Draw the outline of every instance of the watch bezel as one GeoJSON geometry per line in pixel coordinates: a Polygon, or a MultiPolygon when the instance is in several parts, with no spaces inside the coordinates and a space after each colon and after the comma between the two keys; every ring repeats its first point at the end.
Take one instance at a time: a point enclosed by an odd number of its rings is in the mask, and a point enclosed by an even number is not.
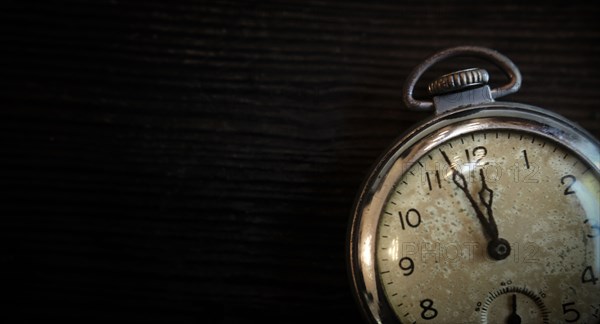
{"type": "Polygon", "coordinates": [[[454,110],[434,117],[413,129],[395,141],[393,145],[380,157],[362,186],[355,201],[347,240],[348,264],[350,278],[354,294],[364,314],[371,323],[398,323],[399,321],[387,301],[378,275],[376,263],[374,259],[378,225],[384,202],[393,185],[407,170],[432,149],[445,142],[466,134],[486,130],[511,130],[528,132],[547,139],[572,150],[580,159],[588,163],[596,174],[600,174],[600,144],[593,136],[576,124],[561,116],[538,107],[513,102],[494,102],[454,110]]]}

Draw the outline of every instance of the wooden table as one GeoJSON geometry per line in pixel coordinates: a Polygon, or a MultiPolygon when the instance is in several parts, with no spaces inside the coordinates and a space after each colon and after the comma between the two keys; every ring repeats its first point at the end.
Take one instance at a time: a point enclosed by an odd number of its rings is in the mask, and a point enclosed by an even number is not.
{"type": "MultiPolygon", "coordinates": [[[[405,111],[401,99],[401,87],[409,71],[431,53],[454,45],[490,46],[511,58],[520,68],[525,82],[520,92],[506,99],[549,108],[579,123],[596,136],[600,135],[599,6],[567,3],[538,6],[493,2],[472,4],[368,2],[362,1],[86,1],[14,1],[2,5],[3,49],[1,128],[3,135],[1,166],[3,267],[10,284],[4,294],[19,323],[50,319],[185,323],[321,323],[324,316],[337,318],[336,323],[362,323],[362,318],[351,295],[345,264],[345,237],[354,196],[374,160],[397,137],[428,114],[405,111]]],[[[427,78],[449,71],[442,65],[427,78]]]]}

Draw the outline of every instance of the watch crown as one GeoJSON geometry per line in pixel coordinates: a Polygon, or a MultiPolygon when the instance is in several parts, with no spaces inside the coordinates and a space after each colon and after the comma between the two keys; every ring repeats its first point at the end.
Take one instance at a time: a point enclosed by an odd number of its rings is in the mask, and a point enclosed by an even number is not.
{"type": "Polygon", "coordinates": [[[428,89],[431,94],[436,95],[447,93],[468,88],[475,86],[488,84],[489,79],[489,75],[486,70],[478,68],[470,68],[472,69],[467,69],[450,73],[442,76],[429,84],[428,89]]]}

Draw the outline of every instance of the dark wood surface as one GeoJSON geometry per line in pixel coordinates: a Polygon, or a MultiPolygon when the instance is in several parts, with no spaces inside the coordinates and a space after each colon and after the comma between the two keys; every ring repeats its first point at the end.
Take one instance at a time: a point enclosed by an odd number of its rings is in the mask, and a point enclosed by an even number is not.
{"type": "Polygon", "coordinates": [[[456,45],[486,45],[507,55],[520,67],[525,81],[520,92],[507,99],[542,106],[575,120],[595,135],[600,135],[599,7],[569,2],[541,6],[491,2],[447,4],[443,2],[279,1],[22,1],[5,1],[0,10],[3,58],[0,121],[3,141],[1,159],[3,268],[9,284],[3,293],[14,323],[56,320],[189,323],[319,323],[332,316],[336,323],[362,323],[351,295],[345,265],[345,237],[353,199],[372,162],[398,136],[428,114],[403,111],[400,87],[412,67],[437,50],[456,45]]]}

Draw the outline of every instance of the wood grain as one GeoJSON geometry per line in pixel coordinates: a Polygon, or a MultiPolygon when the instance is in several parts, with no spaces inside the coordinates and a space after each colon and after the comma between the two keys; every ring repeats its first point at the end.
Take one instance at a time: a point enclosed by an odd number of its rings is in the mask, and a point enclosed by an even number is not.
{"type": "MultiPolygon", "coordinates": [[[[400,86],[411,69],[429,55],[445,47],[469,44],[493,47],[511,58],[520,68],[525,80],[521,91],[508,99],[548,108],[578,122],[596,136],[600,135],[598,101],[600,100],[598,6],[572,3],[523,5],[499,2],[474,4],[433,2],[293,1],[7,1],[0,12],[4,29],[1,125],[4,140],[1,166],[4,266],[10,275],[9,304],[23,323],[46,319],[189,323],[320,323],[325,314],[345,323],[363,322],[350,293],[345,266],[345,236],[353,199],[371,164],[394,139],[428,114],[403,111],[400,86]]],[[[444,65],[424,77],[430,78],[449,66],[444,65]]]]}

